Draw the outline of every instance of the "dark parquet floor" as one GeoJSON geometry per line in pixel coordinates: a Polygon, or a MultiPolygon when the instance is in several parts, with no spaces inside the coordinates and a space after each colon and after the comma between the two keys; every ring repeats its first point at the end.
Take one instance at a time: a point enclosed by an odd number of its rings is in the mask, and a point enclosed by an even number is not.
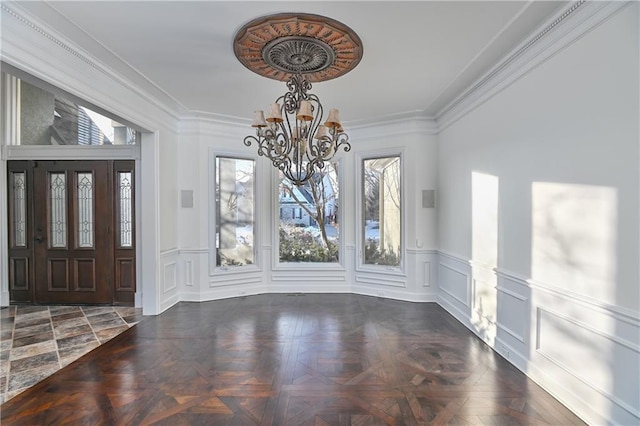
{"type": "Polygon", "coordinates": [[[326,425],[549,424],[553,425],[582,424],[579,418],[489,348],[437,304],[403,302],[356,295],[276,295],[270,294],[202,303],[180,303],[158,317],[145,317],[140,323],[2,405],[1,424],[199,425],[326,425]]]}

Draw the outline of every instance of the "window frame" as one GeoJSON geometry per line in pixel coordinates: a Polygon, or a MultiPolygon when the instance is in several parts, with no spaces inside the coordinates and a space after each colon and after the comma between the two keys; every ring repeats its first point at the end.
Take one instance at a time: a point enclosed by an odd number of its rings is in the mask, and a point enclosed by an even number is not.
{"type": "Polygon", "coordinates": [[[356,229],[356,256],[355,266],[356,272],[363,272],[392,275],[397,276],[406,276],[406,259],[407,255],[406,238],[407,207],[406,196],[406,180],[404,148],[391,148],[386,149],[367,151],[362,151],[356,154],[356,221],[355,225],[356,229]],[[400,253],[400,265],[396,266],[367,264],[364,262],[365,240],[365,227],[366,223],[365,216],[364,183],[364,161],[398,156],[400,163],[399,169],[400,177],[400,253]]]}
{"type": "Polygon", "coordinates": [[[210,276],[249,272],[261,270],[260,241],[260,230],[258,208],[260,205],[260,194],[257,183],[259,175],[259,162],[256,158],[237,151],[217,150],[210,147],[209,158],[209,212],[207,217],[209,226],[209,274],[210,276]],[[231,265],[217,266],[217,260],[216,233],[217,225],[216,180],[217,171],[216,164],[216,158],[222,158],[247,161],[253,161],[253,251],[254,261],[252,264],[238,265],[231,265]]]}

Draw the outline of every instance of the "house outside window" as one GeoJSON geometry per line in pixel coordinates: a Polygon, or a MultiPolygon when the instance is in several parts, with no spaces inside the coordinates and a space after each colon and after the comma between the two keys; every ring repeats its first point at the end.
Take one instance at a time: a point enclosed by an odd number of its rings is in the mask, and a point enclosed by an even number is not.
{"type": "Polygon", "coordinates": [[[365,265],[383,265],[389,267],[401,267],[403,242],[402,233],[402,198],[401,165],[400,156],[383,157],[363,159],[362,166],[362,180],[363,232],[363,246],[361,262],[365,265]]]}
{"type": "Polygon", "coordinates": [[[334,263],[339,261],[339,226],[338,222],[339,190],[337,175],[337,163],[327,163],[322,173],[317,174],[303,186],[297,186],[291,183],[280,173],[278,190],[279,198],[279,261],[284,263],[289,262],[334,263]]]}
{"type": "Polygon", "coordinates": [[[215,237],[216,247],[216,267],[222,267],[250,265],[255,263],[254,233],[255,189],[255,164],[254,160],[220,156],[215,156],[215,185],[216,233],[215,237]]]}

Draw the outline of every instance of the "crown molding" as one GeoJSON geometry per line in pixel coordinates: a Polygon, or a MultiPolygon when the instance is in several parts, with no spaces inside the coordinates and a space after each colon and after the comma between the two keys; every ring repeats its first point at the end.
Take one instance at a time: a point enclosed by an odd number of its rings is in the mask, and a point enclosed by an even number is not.
{"type": "Polygon", "coordinates": [[[413,117],[403,117],[392,120],[376,122],[371,124],[352,127],[345,123],[346,130],[351,140],[361,140],[365,139],[370,140],[374,140],[411,134],[416,135],[437,135],[436,121],[430,117],[415,116],[413,117]]]}
{"type": "Polygon", "coordinates": [[[184,116],[180,119],[179,128],[180,135],[203,135],[221,137],[242,138],[251,132],[251,121],[247,119],[241,119],[236,117],[197,111],[184,116]]]}
{"type": "Polygon", "coordinates": [[[357,120],[346,121],[343,123],[351,129],[356,129],[367,128],[373,126],[393,123],[419,120],[428,121],[432,121],[435,129],[435,119],[426,115],[424,110],[413,110],[393,114],[357,120]]]}
{"type": "Polygon", "coordinates": [[[251,122],[251,119],[246,118],[214,113],[203,111],[191,111],[180,118],[186,122],[196,120],[203,122],[207,122],[217,124],[224,124],[232,126],[244,126],[242,127],[250,126],[251,122]]]}
{"type": "Polygon", "coordinates": [[[543,24],[524,41],[517,46],[487,72],[435,115],[438,134],[442,131],[484,103],[535,68],[603,22],[631,2],[606,1],[608,2],[577,0],[557,13],[543,24]]]}
{"type": "MultiPolygon", "coordinates": [[[[343,122],[349,135],[356,134],[360,137],[382,137],[412,133],[417,133],[435,135],[437,128],[435,118],[424,116],[423,111],[412,111],[373,119],[343,122]]],[[[202,133],[211,134],[213,129],[213,133],[226,136],[235,135],[239,132],[244,135],[251,131],[250,126],[251,120],[237,117],[198,111],[194,111],[182,117],[180,124],[180,130],[181,134],[192,133],[202,133]]]]}
{"type": "MultiPolygon", "coordinates": [[[[109,79],[133,94],[139,99],[154,106],[176,121],[188,110],[176,100],[156,86],[136,70],[85,33],[83,34],[93,42],[98,44],[121,63],[125,68],[144,80],[149,85],[153,86],[151,91],[144,89],[130,79],[118,73],[74,43],[28,13],[13,2],[0,2],[0,9],[4,25],[10,17],[32,31],[32,34],[39,36],[53,44],[55,52],[51,52],[52,56],[60,52],[71,56],[104,75],[109,79]]],[[[38,78],[51,83],[63,90],[74,93],[78,90],[74,87],[68,87],[59,80],[53,81],[51,75],[45,75],[21,55],[12,54],[3,48],[2,53],[2,60],[13,66],[38,78]]],[[[11,38],[3,34],[3,45],[13,44],[19,48],[21,41],[10,43],[11,38]]],[[[47,61],[48,69],[57,69],[51,61],[47,61]]],[[[94,99],[85,99],[98,105],[104,104],[94,99]]],[[[91,95],[85,93],[78,95],[84,98],[91,95]]],[[[145,127],[150,127],[145,123],[136,123],[145,127]]],[[[135,117],[139,114],[129,114],[135,117]]],[[[38,58],[43,61],[47,58],[38,58]]]]}

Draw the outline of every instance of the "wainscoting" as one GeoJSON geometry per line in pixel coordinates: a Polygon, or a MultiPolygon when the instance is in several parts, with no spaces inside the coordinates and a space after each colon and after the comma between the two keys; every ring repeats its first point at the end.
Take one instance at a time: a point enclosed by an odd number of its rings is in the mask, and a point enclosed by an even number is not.
{"type": "Polygon", "coordinates": [[[489,291],[480,295],[478,275],[486,279],[486,267],[450,253],[440,252],[438,263],[439,304],[443,307],[505,358],[568,406],[581,414],[589,424],[636,424],[640,423],[638,378],[640,374],[640,320],[637,313],[599,302],[546,283],[540,283],[500,268],[494,268],[495,296],[489,291]],[[491,304],[486,299],[495,297],[495,303],[491,304]],[[487,312],[487,305],[494,307],[493,312],[487,312]]]}

